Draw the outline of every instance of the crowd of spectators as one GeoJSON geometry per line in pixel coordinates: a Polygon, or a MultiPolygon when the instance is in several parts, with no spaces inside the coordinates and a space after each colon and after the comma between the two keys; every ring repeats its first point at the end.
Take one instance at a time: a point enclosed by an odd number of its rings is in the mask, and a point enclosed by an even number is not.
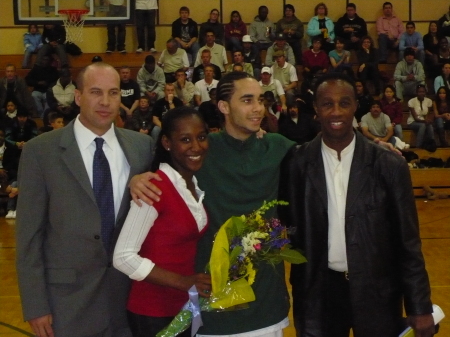
{"type": "MultiPolygon", "coordinates": [[[[156,36],[154,23],[157,4],[152,0],[137,0],[136,5],[136,29],[138,40],[137,53],[149,51],[135,79],[131,77],[131,68],[125,65],[120,68],[122,102],[120,118],[116,125],[157,137],[161,126],[161,118],[171,108],[183,105],[197,108],[208,122],[211,131],[221,130],[223,119],[216,109],[215,88],[223,73],[234,71],[244,71],[258,79],[265,95],[266,113],[261,127],[268,132],[278,132],[299,143],[312,139],[318,130],[312,99],[314,84],[326,72],[343,72],[356,80],[358,107],[355,116],[355,123],[366,136],[389,141],[404,148],[402,124],[403,120],[402,101],[406,98],[410,116],[405,124],[416,133],[416,146],[421,147],[437,133],[440,146],[448,146],[444,131],[450,129],[450,52],[447,38],[450,34],[450,11],[439,20],[429,24],[428,33],[422,37],[411,20],[405,24],[395,12],[391,1],[383,4],[383,15],[376,20],[379,49],[368,34],[366,21],[357,14],[356,4],[348,3],[344,14],[334,23],[328,16],[328,8],[322,1],[314,7],[314,16],[306,23],[301,22],[293,5],[285,4],[282,18],[277,21],[270,21],[268,6],[260,6],[253,22],[244,23],[239,11],[231,11],[229,23],[221,24],[219,10],[211,9],[208,20],[200,24],[190,18],[190,10],[185,5],[179,9],[179,18],[172,23],[172,33],[158,59],[154,57],[156,36]],[[380,72],[379,64],[387,63],[389,49],[398,49],[398,61],[392,78],[384,78],[380,72]],[[434,84],[430,89],[426,85],[426,78],[431,78],[434,84]],[[303,81],[299,86],[299,69],[303,69],[303,81]],[[433,101],[426,95],[434,91],[437,98],[433,101]]],[[[31,68],[24,79],[17,75],[15,65],[7,64],[4,77],[0,79],[0,91],[1,127],[5,140],[0,147],[13,147],[16,157],[25,142],[39,133],[49,131],[74,119],[80,110],[73,100],[77,85],[72,79],[65,42],[66,34],[63,26],[45,24],[41,35],[39,26],[31,24],[24,36],[24,57],[21,68],[31,68]],[[44,127],[39,130],[31,117],[43,118],[44,127]],[[30,63],[32,53],[37,54],[35,64],[30,63]]],[[[121,25],[108,25],[108,52],[125,51],[125,37],[121,25]]],[[[119,0],[109,5],[121,6],[119,0]]]]}

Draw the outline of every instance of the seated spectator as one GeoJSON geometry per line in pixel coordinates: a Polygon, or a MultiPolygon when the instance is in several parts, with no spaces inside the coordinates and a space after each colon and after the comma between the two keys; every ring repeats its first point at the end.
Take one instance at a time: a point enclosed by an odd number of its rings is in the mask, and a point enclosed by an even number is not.
{"type": "Polygon", "coordinates": [[[189,67],[189,63],[186,51],[179,47],[177,41],[174,39],[169,39],[166,44],[166,49],[162,51],[157,65],[163,69],[166,83],[171,83],[175,81],[175,72],[181,68],[187,71],[189,67]]]}
{"type": "Polygon", "coordinates": [[[323,39],[319,36],[313,37],[312,48],[304,51],[303,55],[303,59],[304,75],[307,80],[311,81],[313,77],[317,74],[322,74],[327,72],[329,67],[329,58],[325,52],[321,48],[323,39]]]}
{"type": "Polygon", "coordinates": [[[364,19],[358,16],[356,12],[356,5],[353,3],[348,3],[346,9],[346,13],[339,19],[335,25],[335,34],[343,39],[345,45],[345,49],[350,50],[355,50],[359,49],[361,43],[360,39],[368,34],[367,29],[367,25],[364,19]]]}
{"type": "Polygon", "coordinates": [[[340,37],[336,37],[335,42],[335,49],[329,52],[329,58],[331,66],[331,71],[336,72],[345,73],[348,77],[354,78],[354,73],[352,68],[352,64],[350,61],[350,51],[344,49],[345,45],[345,41],[340,37]]]}
{"type": "Polygon", "coordinates": [[[441,148],[442,147],[448,147],[448,143],[445,136],[445,130],[450,130],[450,91],[447,87],[441,86],[436,92],[436,98],[433,103],[434,117],[434,125],[438,133],[441,148]]]}
{"type": "Polygon", "coordinates": [[[278,119],[272,108],[275,104],[275,98],[272,92],[268,91],[264,93],[264,116],[261,122],[261,129],[267,132],[276,133],[278,132],[278,119]]]}
{"type": "Polygon", "coordinates": [[[220,15],[219,10],[214,8],[210,12],[210,16],[208,20],[200,25],[199,35],[200,37],[200,47],[201,47],[207,44],[207,32],[214,32],[214,42],[218,44],[223,46],[224,36],[224,27],[219,21],[219,17],[220,15]]]}
{"type": "Polygon", "coordinates": [[[244,72],[244,68],[242,64],[238,63],[234,64],[233,63],[231,70],[230,68],[231,72],[244,72]]]}
{"type": "MultiPolygon", "coordinates": [[[[277,120],[279,119],[281,114],[281,110],[275,99],[275,95],[270,91],[271,92],[267,91],[263,94],[265,108],[266,108],[268,112],[275,116],[277,120]]],[[[285,110],[284,113],[287,113],[287,110],[285,110]]]]}
{"type": "Polygon", "coordinates": [[[399,60],[403,59],[404,52],[406,48],[412,48],[415,52],[415,58],[421,62],[424,66],[425,56],[423,38],[420,33],[415,31],[415,23],[409,20],[406,25],[406,32],[402,33],[400,37],[399,48],[399,60]]]}
{"type": "Polygon", "coordinates": [[[300,87],[300,94],[296,98],[295,102],[298,107],[300,112],[308,114],[312,119],[316,118],[316,112],[314,106],[314,95],[313,88],[315,87],[316,79],[311,80],[313,81],[303,81],[300,87]]]}
{"type": "Polygon", "coordinates": [[[263,5],[259,7],[257,16],[255,16],[254,21],[250,25],[249,33],[250,37],[253,42],[258,53],[262,50],[266,50],[273,44],[271,40],[275,37],[276,29],[275,24],[268,19],[268,14],[269,12],[268,7],[263,5]]]}
{"type": "Polygon", "coordinates": [[[16,102],[26,109],[31,116],[37,116],[37,112],[35,104],[27,85],[25,80],[16,74],[16,67],[11,64],[7,64],[5,68],[5,74],[6,76],[0,79],[0,108],[3,112],[5,107],[6,102],[11,101],[16,102]]]}
{"type": "Polygon", "coordinates": [[[254,76],[252,64],[244,62],[243,52],[240,50],[235,50],[233,53],[233,64],[228,66],[227,68],[227,72],[231,72],[234,65],[237,64],[241,65],[243,67],[243,71],[244,71],[249,74],[249,75],[254,76]]]}
{"type": "Polygon", "coordinates": [[[307,33],[310,38],[308,46],[312,46],[313,38],[317,36],[322,39],[322,43],[321,47],[327,54],[334,49],[334,38],[335,40],[334,24],[332,20],[328,17],[328,10],[326,5],[322,2],[321,2],[315,6],[315,16],[311,18],[308,24],[307,29],[307,33]]]}
{"type": "Polygon", "coordinates": [[[30,118],[28,112],[22,108],[17,109],[17,115],[12,120],[12,121],[7,128],[5,133],[5,137],[7,145],[14,147],[13,148],[18,150],[17,154],[19,157],[24,146],[28,141],[37,136],[37,126],[35,121],[30,118]]]}
{"type": "Polygon", "coordinates": [[[450,60],[450,52],[448,40],[446,37],[440,37],[439,42],[439,48],[437,58],[437,63],[440,65],[446,62],[449,62],[450,60]]]}
{"type": "Polygon", "coordinates": [[[139,106],[140,90],[138,83],[131,78],[131,69],[126,65],[121,67],[119,71],[120,79],[121,98],[120,111],[120,115],[124,123],[127,119],[131,119],[133,112],[139,106]]]}
{"type": "MultiPolygon", "coordinates": [[[[225,72],[225,68],[228,62],[225,48],[221,45],[216,42],[215,34],[213,30],[207,30],[205,34],[206,43],[201,49],[200,47],[199,53],[201,53],[207,49],[211,51],[211,62],[219,67],[222,73],[225,72]]],[[[195,62],[194,67],[196,67],[201,64],[200,55],[198,54],[195,62]]]]}
{"type": "Polygon", "coordinates": [[[200,80],[204,79],[205,76],[204,71],[204,67],[207,66],[212,66],[214,70],[214,79],[219,80],[220,80],[222,75],[221,70],[218,66],[212,63],[211,62],[211,50],[207,49],[204,49],[200,54],[201,60],[201,64],[200,64],[194,68],[193,76],[192,81],[194,84],[200,80]]]}
{"type": "Polygon", "coordinates": [[[24,58],[22,62],[22,69],[30,69],[30,64],[31,54],[37,53],[42,46],[43,45],[42,40],[42,36],[40,33],[36,24],[30,24],[28,27],[28,32],[24,34],[23,39],[24,48],[25,48],[24,54],[24,58]]]}
{"type": "Polygon", "coordinates": [[[17,175],[19,163],[19,157],[15,148],[5,143],[5,132],[0,128],[0,179],[1,187],[2,191],[8,194],[7,213],[5,219],[16,219],[16,205],[18,192],[17,183],[17,175]]]}
{"type": "Polygon", "coordinates": [[[402,105],[397,97],[395,87],[391,85],[387,85],[384,90],[383,96],[380,102],[381,104],[381,110],[390,118],[392,125],[394,129],[394,135],[398,138],[403,141],[403,129],[402,131],[403,113],[402,105]]]}
{"type": "Polygon", "coordinates": [[[230,23],[226,24],[224,29],[225,33],[225,46],[226,50],[231,51],[242,50],[242,39],[247,33],[247,29],[246,25],[242,20],[240,13],[236,10],[231,12],[230,19],[230,23]]]}
{"type": "Polygon", "coordinates": [[[153,120],[155,125],[161,128],[161,122],[165,114],[170,110],[174,109],[174,108],[183,106],[183,102],[179,98],[175,96],[175,87],[173,83],[166,83],[164,91],[164,97],[156,101],[153,107],[153,120]]]}
{"type": "Polygon", "coordinates": [[[44,114],[44,110],[48,108],[46,95],[50,85],[52,85],[57,81],[59,77],[59,73],[57,69],[50,64],[50,56],[44,56],[41,61],[41,65],[35,64],[31,70],[25,78],[25,80],[28,86],[33,87],[33,90],[31,94],[35,102],[35,105],[37,110],[38,116],[42,118],[44,114]]]}
{"type": "Polygon", "coordinates": [[[284,34],[280,33],[275,36],[275,41],[272,46],[270,46],[267,50],[265,61],[265,65],[267,66],[271,66],[275,63],[274,54],[277,51],[284,51],[284,54],[287,62],[295,66],[296,62],[296,61],[294,53],[292,47],[286,42],[286,38],[284,34]]]}
{"type": "Polygon", "coordinates": [[[155,140],[158,138],[159,133],[161,129],[161,125],[160,120],[153,116],[153,112],[151,107],[149,98],[143,95],[139,100],[139,105],[137,109],[133,113],[132,117],[131,122],[127,124],[126,128],[142,133],[146,134],[150,136],[155,140]],[[159,122],[159,126],[156,126],[156,122],[160,121],[159,122]]]}
{"type": "Polygon", "coordinates": [[[40,65],[44,56],[56,53],[59,59],[60,65],[61,68],[69,65],[66,50],[65,51],[66,33],[65,28],[59,24],[45,24],[42,36],[43,45],[38,52],[37,56],[36,63],[40,65]]]}
{"type": "Polygon", "coordinates": [[[286,37],[286,41],[292,49],[294,53],[295,61],[291,60],[286,60],[293,65],[298,64],[302,64],[302,41],[304,34],[304,29],[303,24],[295,15],[295,10],[294,6],[290,4],[286,4],[284,7],[284,17],[277,22],[276,29],[277,34],[282,34],[286,37]]]}
{"type": "Polygon", "coordinates": [[[425,85],[419,84],[416,88],[416,94],[417,96],[409,100],[408,103],[410,114],[408,118],[407,123],[412,130],[416,133],[416,147],[421,148],[423,147],[424,139],[426,133],[428,139],[434,139],[434,131],[432,123],[430,120],[430,116],[432,116],[432,100],[426,97],[426,90],[425,85]]]}
{"type": "Polygon", "coordinates": [[[300,145],[301,145],[314,139],[317,134],[318,127],[316,123],[311,115],[305,112],[300,110],[297,104],[288,107],[288,114],[281,114],[278,122],[279,128],[279,133],[300,145]]]}
{"type": "MultiPolygon", "coordinates": [[[[429,69],[435,67],[438,63],[437,57],[439,50],[439,35],[437,32],[437,21],[433,21],[429,23],[428,33],[424,35],[423,40],[425,56],[425,69],[427,68],[429,69]]],[[[437,75],[433,76],[434,77],[437,75]]]]}
{"type": "Polygon", "coordinates": [[[271,68],[267,67],[263,67],[261,75],[261,80],[259,83],[264,93],[268,91],[272,92],[274,96],[276,104],[280,106],[281,110],[285,112],[287,111],[286,98],[284,90],[279,80],[272,79],[272,75],[271,68]]]}
{"type": "Polygon", "coordinates": [[[386,63],[389,49],[397,50],[399,45],[399,40],[401,35],[404,31],[404,27],[402,21],[397,16],[393,14],[393,7],[392,3],[388,2],[384,2],[383,7],[383,16],[379,17],[376,22],[377,31],[378,35],[378,41],[380,52],[380,63],[386,63]]]}
{"type": "Polygon", "coordinates": [[[214,72],[214,67],[208,65],[204,67],[204,75],[205,75],[204,79],[197,81],[195,84],[194,99],[197,106],[200,106],[202,103],[210,100],[209,93],[210,90],[217,87],[218,81],[213,78],[214,72]]]}
{"type": "Polygon", "coordinates": [[[194,106],[194,95],[195,87],[192,82],[187,81],[187,77],[186,73],[182,67],[175,72],[176,81],[173,83],[175,88],[175,95],[182,101],[184,105],[190,106],[194,106]]]}
{"type": "Polygon", "coordinates": [[[59,129],[65,126],[64,121],[64,116],[60,113],[56,111],[52,111],[48,113],[48,117],[49,125],[39,128],[38,133],[39,134],[40,134],[59,129]]]}
{"type": "Polygon", "coordinates": [[[5,126],[9,124],[13,118],[17,116],[17,106],[16,102],[11,100],[6,102],[5,114],[6,120],[3,118],[2,118],[5,125],[5,126]]]}
{"type": "Polygon", "coordinates": [[[399,140],[398,144],[397,144],[390,118],[385,114],[381,110],[381,105],[380,101],[375,100],[373,102],[369,113],[368,113],[362,117],[360,126],[362,130],[363,135],[370,140],[375,141],[379,140],[384,142],[388,142],[400,149],[406,149],[410,147],[399,140]]]}
{"type": "Polygon", "coordinates": [[[253,69],[254,76],[258,81],[260,78],[261,70],[262,66],[261,62],[261,58],[260,54],[258,50],[254,45],[252,40],[251,39],[250,35],[245,35],[242,40],[243,51],[242,49],[242,51],[244,59],[244,62],[249,63],[251,64],[253,69]]]}
{"type": "Polygon", "coordinates": [[[356,80],[355,82],[356,92],[356,97],[358,104],[357,109],[355,113],[355,118],[358,124],[361,122],[361,118],[370,111],[372,105],[373,99],[364,83],[360,80],[356,80]]]}
{"type": "Polygon", "coordinates": [[[404,59],[397,64],[395,70],[394,75],[395,85],[397,96],[400,100],[403,100],[404,95],[414,95],[419,84],[424,85],[425,83],[425,75],[424,70],[422,65],[419,61],[414,59],[415,52],[412,48],[407,48],[404,52],[404,59]]]}
{"type": "Polygon", "coordinates": [[[216,88],[212,88],[209,92],[210,100],[204,102],[200,104],[199,108],[199,112],[203,117],[208,126],[209,132],[217,132],[221,130],[223,126],[224,120],[223,114],[219,111],[217,107],[216,92],[216,88]]]}
{"type": "Polygon", "coordinates": [[[67,123],[74,119],[79,112],[79,108],[75,102],[75,92],[76,86],[72,81],[72,77],[69,68],[64,68],[59,72],[60,76],[56,83],[48,89],[47,94],[47,103],[49,107],[49,110],[46,110],[44,114],[44,125],[48,125],[48,113],[51,111],[56,111],[63,114],[65,122],[67,123]]]}
{"type": "Polygon", "coordinates": [[[273,78],[279,81],[283,87],[286,97],[286,105],[293,105],[295,100],[295,96],[297,91],[298,79],[295,67],[287,62],[286,62],[283,50],[279,50],[274,53],[274,55],[276,62],[271,69],[273,78]]]}
{"type": "Polygon", "coordinates": [[[450,38],[450,5],[449,7],[449,11],[446,13],[439,19],[437,24],[438,28],[438,32],[443,36],[449,36],[450,38]]]}
{"type": "Polygon", "coordinates": [[[437,93],[439,88],[443,86],[449,89],[450,89],[450,62],[445,62],[442,66],[442,74],[436,77],[434,81],[434,90],[437,95],[437,93]]]}
{"type": "Polygon", "coordinates": [[[189,7],[184,6],[179,9],[180,18],[176,20],[172,23],[172,37],[178,42],[180,47],[186,51],[187,53],[191,55],[191,60],[190,65],[193,65],[197,57],[198,52],[199,48],[198,37],[198,26],[196,22],[189,18],[190,12],[189,7]]]}
{"type": "Polygon", "coordinates": [[[138,71],[137,78],[137,83],[139,84],[141,96],[145,96],[149,97],[151,103],[154,103],[155,101],[164,97],[165,76],[163,70],[158,66],[156,64],[155,58],[151,55],[146,55],[145,62],[141,69],[138,71]]]}
{"type": "Polygon", "coordinates": [[[357,56],[359,65],[358,72],[358,78],[363,81],[372,80],[375,88],[375,95],[380,95],[380,75],[378,67],[378,53],[377,49],[373,46],[373,40],[368,36],[361,38],[361,47],[357,52],[357,56]]]}

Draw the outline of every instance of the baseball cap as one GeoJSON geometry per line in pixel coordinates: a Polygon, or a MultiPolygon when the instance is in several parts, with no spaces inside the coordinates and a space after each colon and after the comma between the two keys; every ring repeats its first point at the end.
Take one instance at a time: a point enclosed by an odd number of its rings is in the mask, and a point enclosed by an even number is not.
{"type": "Polygon", "coordinates": [[[250,37],[250,35],[244,35],[242,39],[242,42],[253,42],[250,37]]]}
{"type": "Polygon", "coordinates": [[[283,50],[278,50],[273,53],[273,57],[285,56],[285,54],[283,50]]]}
{"type": "Polygon", "coordinates": [[[261,71],[261,73],[267,73],[271,74],[272,73],[270,68],[268,67],[263,67],[261,71]]]}
{"type": "Polygon", "coordinates": [[[275,39],[278,40],[286,40],[286,38],[284,34],[282,33],[280,33],[276,35],[275,39]]]}

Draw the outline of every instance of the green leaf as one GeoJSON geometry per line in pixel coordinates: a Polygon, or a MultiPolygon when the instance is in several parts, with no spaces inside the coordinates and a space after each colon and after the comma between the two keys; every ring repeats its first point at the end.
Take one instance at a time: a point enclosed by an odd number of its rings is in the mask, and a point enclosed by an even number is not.
{"type": "Polygon", "coordinates": [[[234,264],[237,259],[238,256],[240,255],[242,251],[242,247],[241,246],[238,246],[234,247],[230,255],[230,263],[233,264],[234,264]]]}
{"type": "Polygon", "coordinates": [[[291,249],[282,249],[279,256],[284,260],[293,264],[299,264],[307,262],[306,258],[302,255],[299,251],[291,249]]]}
{"type": "Polygon", "coordinates": [[[241,235],[245,228],[245,224],[241,217],[238,217],[234,216],[230,219],[232,219],[232,230],[233,234],[232,237],[239,236],[241,235]]]}

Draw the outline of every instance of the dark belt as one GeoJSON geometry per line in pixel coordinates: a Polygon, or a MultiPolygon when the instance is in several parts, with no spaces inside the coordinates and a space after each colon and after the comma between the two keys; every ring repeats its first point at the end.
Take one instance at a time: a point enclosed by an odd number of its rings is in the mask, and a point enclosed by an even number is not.
{"type": "Polygon", "coordinates": [[[342,278],[348,281],[349,279],[349,272],[347,271],[341,272],[330,269],[328,269],[329,273],[333,275],[335,277],[342,278]]]}

